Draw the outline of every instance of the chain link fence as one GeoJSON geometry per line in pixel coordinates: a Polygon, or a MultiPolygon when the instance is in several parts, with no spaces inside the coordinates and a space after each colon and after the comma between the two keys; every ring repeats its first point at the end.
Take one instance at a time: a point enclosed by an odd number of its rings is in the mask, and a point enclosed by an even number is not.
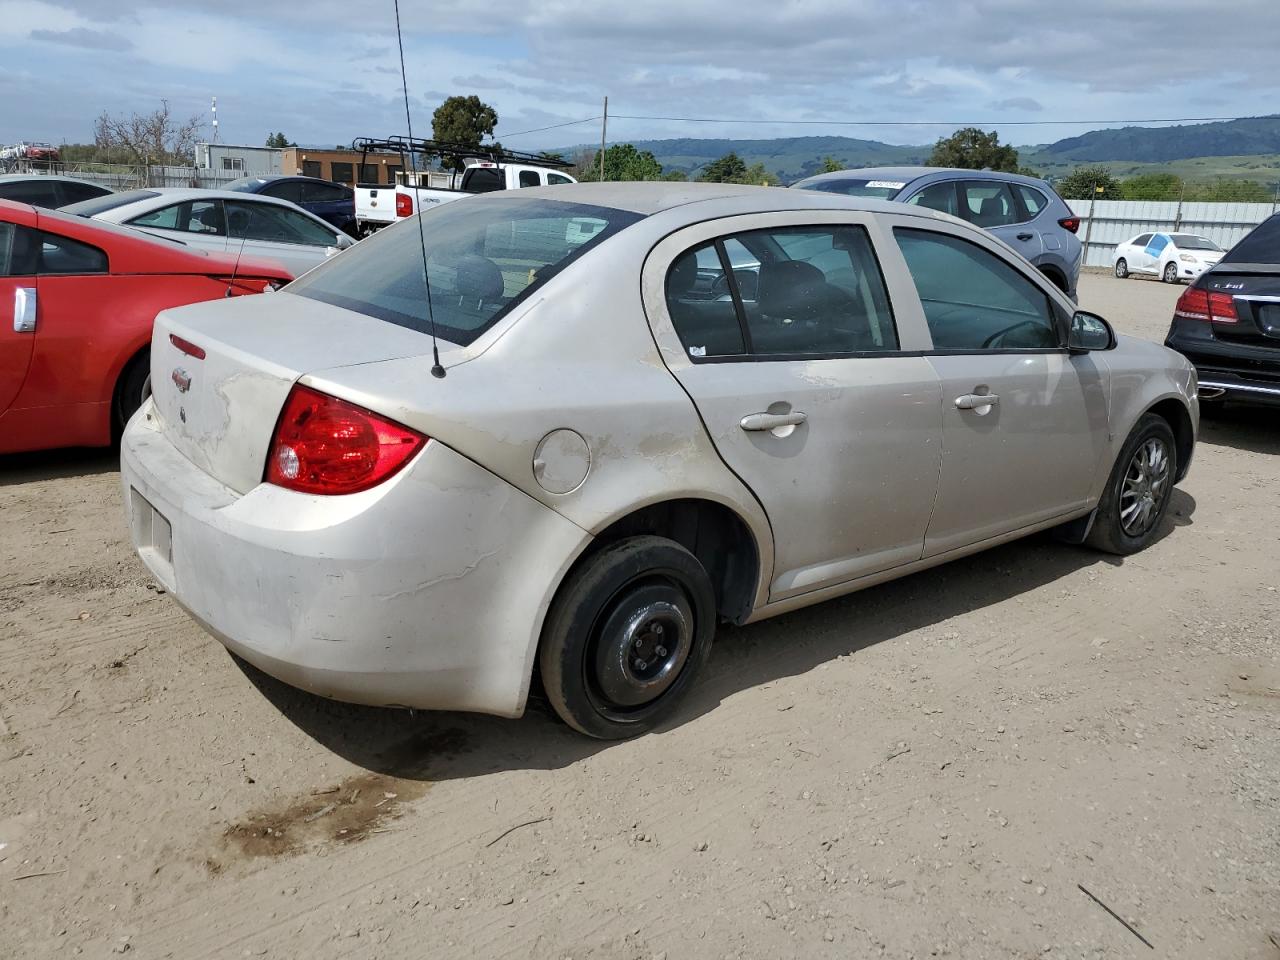
{"type": "Polygon", "coordinates": [[[104,186],[117,191],[151,187],[195,187],[211,189],[221,189],[231,182],[245,176],[268,175],[244,170],[220,170],[189,166],[116,164],[79,162],[13,164],[4,172],[65,175],[104,186]]]}

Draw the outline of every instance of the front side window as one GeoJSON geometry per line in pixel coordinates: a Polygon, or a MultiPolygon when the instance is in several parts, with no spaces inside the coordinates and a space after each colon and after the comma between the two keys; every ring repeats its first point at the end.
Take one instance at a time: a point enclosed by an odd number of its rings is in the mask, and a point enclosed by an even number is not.
{"type": "Polygon", "coordinates": [[[961,208],[965,217],[975,225],[986,228],[1017,223],[1021,218],[1008,184],[997,181],[965,181],[960,184],[961,200],[961,208]]]}
{"type": "Polygon", "coordinates": [[[290,284],[288,292],[322,301],[424,333],[430,332],[427,289],[423,274],[423,242],[427,258],[431,311],[439,337],[466,346],[581,255],[642,218],[641,214],[605,207],[528,198],[491,202],[482,198],[440,205],[421,214],[421,235],[415,220],[406,220],[375,234],[290,284]]]}
{"type": "Polygon", "coordinates": [[[324,227],[299,212],[273,204],[229,201],[227,214],[229,233],[232,238],[318,246],[329,246],[334,244],[335,236],[324,227]]]}
{"type": "Polygon", "coordinates": [[[1047,294],[1012,265],[976,244],[951,235],[908,228],[894,228],[894,234],[907,263],[923,307],[935,351],[957,351],[1016,349],[1052,349],[1060,346],[1059,333],[1047,294]]]}
{"type": "Polygon", "coordinates": [[[260,191],[261,194],[294,203],[302,202],[303,196],[303,184],[298,181],[287,180],[274,182],[260,191]]]}
{"type": "Polygon", "coordinates": [[[687,353],[694,359],[742,354],[761,356],[829,356],[898,350],[898,340],[883,279],[864,229],[851,225],[778,228],[740,233],[685,253],[674,263],[668,275],[666,290],[668,309],[687,353]]]}
{"type": "Polygon", "coordinates": [[[956,195],[955,183],[950,181],[928,185],[906,201],[910,204],[922,206],[955,216],[960,216],[956,195]]]}
{"type": "Polygon", "coordinates": [[[1161,253],[1169,243],[1169,239],[1166,235],[1160,234],[1156,234],[1146,247],[1146,252],[1151,255],[1155,256],[1161,253]]]}
{"type": "Polygon", "coordinates": [[[555,185],[572,183],[574,181],[568,177],[557,173],[547,173],[547,181],[549,185],[555,185]]]}

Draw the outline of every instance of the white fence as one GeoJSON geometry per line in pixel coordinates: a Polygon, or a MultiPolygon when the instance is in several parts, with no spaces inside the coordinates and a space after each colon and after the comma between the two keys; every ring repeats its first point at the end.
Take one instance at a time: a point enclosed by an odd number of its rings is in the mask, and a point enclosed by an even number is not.
{"type": "Polygon", "coordinates": [[[41,174],[51,173],[69,176],[104,186],[117,191],[148,187],[195,187],[217,189],[244,176],[270,175],[240,170],[232,171],[184,166],[103,164],[66,162],[51,164],[12,163],[5,172],[41,174]]]}
{"type": "Polygon", "coordinates": [[[1084,266],[1111,268],[1114,246],[1144,232],[1184,232],[1205,236],[1225,248],[1229,248],[1278,209],[1275,203],[1194,202],[1106,200],[1066,200],[1067,205],[1083,220],[1078,233],[1085,245],[1084,266]]]}

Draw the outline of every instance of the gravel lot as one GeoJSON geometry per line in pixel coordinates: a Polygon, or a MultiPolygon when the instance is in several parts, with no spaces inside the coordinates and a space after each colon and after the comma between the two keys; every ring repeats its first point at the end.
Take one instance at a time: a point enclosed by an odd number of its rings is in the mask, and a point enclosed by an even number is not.
{"type": "MultiPolygon", "coordinates": [[[[239,666],[154,587],[126,544],[115,461],[105,452],[0,458],[0,957],[282,957],[575,957],[1079,957],[1280,958],[1280,594],[1280,417],[1230,410],[1204,423],[1193,471],[1176,496],[1162,540],[1125,561],[1035,538],[751,628],[721,630],[708,672],[676,726],[629,743],[605,745],[574,736],[537,703],[523,721],[379,711],[316,700],[239,666]],[[1154,952],[1076,886],[1081,883],[1155,946],[1154,952]]],[[[1161,340],[1179,290],[1153,281],[1085,276],[1080,301],[1130,334],[1161,340]]]]}

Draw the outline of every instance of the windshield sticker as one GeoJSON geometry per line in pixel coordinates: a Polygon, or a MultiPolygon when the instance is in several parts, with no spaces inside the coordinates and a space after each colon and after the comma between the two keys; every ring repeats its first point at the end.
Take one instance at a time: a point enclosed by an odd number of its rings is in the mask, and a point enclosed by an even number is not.
{"type": "Polygon", "coordinates": [[[866,185],[869,188],[901,189],[905,186],[905,182],[878,180],[869,181],[866,185]]]}

